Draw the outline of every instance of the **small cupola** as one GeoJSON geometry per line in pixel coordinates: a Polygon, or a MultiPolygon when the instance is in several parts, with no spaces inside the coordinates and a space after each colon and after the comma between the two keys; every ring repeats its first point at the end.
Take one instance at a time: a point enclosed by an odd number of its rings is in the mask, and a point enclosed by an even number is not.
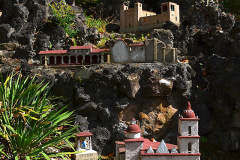
{"type": "Polygon", "coordinates": [[[125,133],[126,133],[126,137],[129,138],[140,138],[141,136],[141,130],[138,124],[136,124],[136,120],[133,118],[125,133]]]}
{"type": "Polygon", "coordinates": [[[182,115],[184,119],[185,118],[195,118],[195,114],[193,110],[191,109],[191,105],[189,101],[188,100],[188,104],[187,109],[184,110],[182,115]]]}

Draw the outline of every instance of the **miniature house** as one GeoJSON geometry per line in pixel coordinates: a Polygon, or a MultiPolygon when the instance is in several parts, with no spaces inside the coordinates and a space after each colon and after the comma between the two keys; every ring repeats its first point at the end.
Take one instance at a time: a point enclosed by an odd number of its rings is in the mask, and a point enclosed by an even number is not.
{"type": "Polygon", "coordinates": [[[54,50],[44,51],[40,51],[38,55],[40,56],[41,64],[45,64],[45,58],[49,59],[48,60],[47,64],[50,65],[84,65],[99,64],[105,62],[110,62],[110,58],[109,49],[93,49],[92,46],[71,46],[69,50],[54,50]]]}
{"type": "Polygon", "coordinates": [[[111,61],[115,63],[143,63],[164,62],[177,62],[177,59],[176,48],[174,48],[170,45],[166,45],[165,43],[155,38],[152,39],[148,39],[143,43],[145,44],[131,44],[129,45],[122,39],[117,40],[113,47],[111,49],[111,61]]]}
{"type": "Polygon", "coordinates": [[[180,24],[180,20],[179,7],[180,6],[175,3],[169,2],[162,3],[161,8],[161,14],[157,14],[154,12],[146,11],[142,9],[142,4],[138,2],[134,4],[134,8],[130,8],[130,9],[126,6],[125,5],[121,6],[120,11],[120,32],[124,33],[128,32],[132,32],[148,30],[156,28],[160,28],[165,22],[170,21],[178,25],[180,24]]]}
{"type": "Polygon", "coordinates": [[[141,131],[140,127],[136,124],[136,120],[133,119],[125,132],[127,138],[123,141],[116,141],[116,160],[200,160],[199,145],[199,140],[200,136],[198,134],[198,123],[199,119],[195,115],[194,111],[191,109],[191,105],[189,102],[187,109],[183,111],[183,115],[179,117],[178,130],[179,134],[178,138],[178,145],[170,144],[165,143],[163,139],[161,142],[153,142],[148,139],[143,138],[141,135],[141,131]]]}
{"type": "Polygon", "coordinates": [[[76,151],[80,151],[80,153],[75,154],[74,157],[75,160],[96,160],[98,159],[98,155],[96,151],[92,150],[92,143],[91,139],[92,133],[88,132],[82,132],[78,134],[77,134],[75,138],[75,143],[76,141],[75,147],[76,145],[76,151]]]}

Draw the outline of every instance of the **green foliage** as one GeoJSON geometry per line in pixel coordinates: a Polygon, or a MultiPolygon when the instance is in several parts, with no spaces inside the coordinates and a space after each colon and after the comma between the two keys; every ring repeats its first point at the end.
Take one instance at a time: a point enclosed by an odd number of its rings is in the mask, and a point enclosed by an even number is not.
{"type": "Polygon", "coordinates": [[[224,11],[229,12],[227,13],[231,13],[235,15],[237,19],[240,19],[240,8],[239,10],[240,6],[240,1],[238,0],[218,0],[218,3],[223,5],[224,9],[224,11]]]}
{"type": "Polygon", "coordinates": [[[106,26],[109,22],[106,20],[96,19],[91,16],[86,16],[86,23],[87,27],[93,27],[97,28],[98,32],[102,32],[101,33],[105,32],[105,28],[106,26]]]}
{"type": "Polygon", "coordinates": [[[10,159],[38,159],[42,158],[47,159],[58,156],[62,157],[67,154],[72,154],[68,153],[48,154],[44,151],[49,147],[62,147],[60,143],[64,142],[69,143],[68,139],[76,134],[76,126],[74,127],[70,125],[73,112],[64,112],[65,107],[59,110],[56,110],[55,105],[50,103],[51,97],[49,95],[49,89],[48,84],[44,85],[43,83],[35,83],[35,78],[22,78],[22,75],[11,74],[4,81],[1,75],[0,94],[0,143],[1,141],[0,150],[0,157],[4,156],[10,159]]]}
{"type": "Polygon", "coordinates": [[[64,28],[66,35],[72,38],[77,34],[78,30],[76,28],[76,23],[75,25],[74,21],[76,17],[76,12],[74,12],[71,6],[67,5],[66,6],[62,0],[59,4],[55,3],[53,4],[49,4],[51,8],[53,13],[57,20],[56,24],[64,28]]]}
{"type": "Polygon", "coordinates": [[[105,43],[109,40],[111,39],[109,38],[103,38],[98,42],[97,47],[100,48],[105,48],[105,43]]]}

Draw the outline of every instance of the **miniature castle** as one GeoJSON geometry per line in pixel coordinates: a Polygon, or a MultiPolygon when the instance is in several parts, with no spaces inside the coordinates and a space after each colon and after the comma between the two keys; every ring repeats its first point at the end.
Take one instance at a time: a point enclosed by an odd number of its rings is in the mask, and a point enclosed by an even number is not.
{"type": "Polygon", "coordinates": [[[126,138],[124,141],[116,141],[116,160],[162,160],[200,160],[199,145],[199,140],[200,136],[198,134],[198,123],[199,119],[191,108],[191,105],[188,101],[188,106],[186,110],[185,109],[180,117],[179,115],[178,126],[178,131],[179,135],[177,138],[178,145],[168,144],[163,141],[159,142],[153,142],[148,139],[143,138],[141,135],[141,130],[135,119],[133,119],[125,132],[126,138]]]}
{"type": "Polygon", "coordinates": [[[84,65],[99,64],[105,62],[110,62],[110,56],[109,49],[93,49],[92,46],[72,46],[68,49],[70,50],[56,50],[40,51],[38,55],[40,56],[41,64],[45,65],[45,61],[47,61],[47,64],[50,65],[75,65],[84,65]]]}
{"type": "Polygon", "coordinates": [[[160,28],[165,22],[170,21],[178,25],[180,24],[180,20],[179,7],[180,6],[175,3],[169,2],[162,3],[161,6],[161,14],[157,14],[154,12],[146,11],[142,9],[142,4],[138,2],[134,4],[134,8],[130,8],[130,9],[126,6],[125,5],[121,6],[120,11],[120,32],[123,33],[140,31],[149,30],[156,28],[160,28]]]}
{"type": "Polygon", "coordinates": [[[129,44],[129,45],[122,39],[117,40],[113,47],[111,49],[111,61],[115,63],[143,63],[164,62],[177,62],[177,57],[176,48],[174,48],[169,44],[166,45],[165,43],[155,38],[152,39],[148,39],[143,43],[145,44],[129,44]]]}

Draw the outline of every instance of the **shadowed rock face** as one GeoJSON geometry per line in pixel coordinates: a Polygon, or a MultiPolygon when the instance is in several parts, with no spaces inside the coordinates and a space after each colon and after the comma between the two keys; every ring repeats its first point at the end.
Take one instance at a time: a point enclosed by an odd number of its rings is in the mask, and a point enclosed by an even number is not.
{"type": "MultiPolygon", "coordinates": [[[[126,124],[133,118],[137,119],[140,123],[145,136],[150,138],[154,137],[156,140],[160,140],[166,136],[171,130],[177,129],[177,121],[178,109],[182,110],[187,102],[187,96],[191,86],[186,84],[194,77],[194,72],[188,64],[169,64],[169,65],[158,63],[154,64],[137,64],[121,65],[117,64],[111,65],[102,65],[92,66],[88,69],[84,68],[80,68],[73,73],[69,72],[60,73],[59,71],[55,73],[47,70],[37,71],[41,76],[37,76],[38,81],[46,78],[46,84],[49,80],[53,93],[58,96],[61,96],[64,104],[70,104],[68,110],[75,109],[76,117],[75,125],[82,124],[79,129],[83,131],[89,130],[94,134],[93,139],[93,147],[101,153],[105,154],[113,151],[115,147],[114,141],[119,140],[123,140],[124,136],[123,132],[127,126],[126,124]],[[178,83],[187,83],[180,88],[178,83]],[[149,88],[147,93],[145,88],[149,88]]],[[[21,65],[25,75],[32,74],[33,69],[31,65],[21,65]]],[[[173,130],[172,134],[177,136],[173,130]]],[[[174,140],[168,142],[174,143],[174,140]]]]}

